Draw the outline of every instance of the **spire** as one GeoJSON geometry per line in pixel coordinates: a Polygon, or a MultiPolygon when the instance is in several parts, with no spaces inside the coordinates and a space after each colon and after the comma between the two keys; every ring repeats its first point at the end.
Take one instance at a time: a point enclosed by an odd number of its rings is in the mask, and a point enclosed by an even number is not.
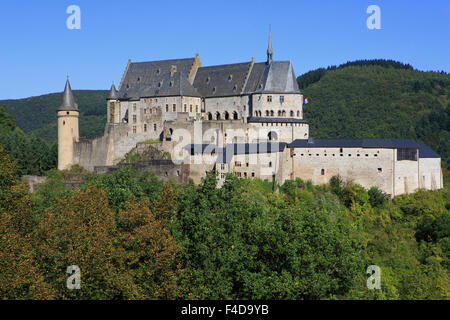
{"type": "Polygon", "coordinates": [[[107,100],[117,100],[118,98],[118,92],[115,87],[114,83],[112,83],[112,85],[110,89],[109,93],[107,97],[107,100]]]}
{"type": "Polygon", "coordinates": [[[272,62],[273,52],[271,41],[271,28],[269,25],[269,39],[267,53],[267,63],[271,63],[272,62]]]}
{"type": "Polygon", "coordinates": [[[64,91],[62,95],[62,102],[58,109],[58,111],[70,111],[75,110],[73,111],[78,111],[78,106],[75,102],[72,92],[68,76],[67,79],[64,91]]]}

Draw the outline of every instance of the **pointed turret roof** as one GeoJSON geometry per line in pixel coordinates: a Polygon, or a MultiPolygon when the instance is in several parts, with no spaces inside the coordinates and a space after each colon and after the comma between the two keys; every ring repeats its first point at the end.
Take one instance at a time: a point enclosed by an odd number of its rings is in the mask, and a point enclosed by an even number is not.
{"type": "Polygon", "coordinates": [[[107,97],[107,100],[117,100],[119,96],[118,92],[115,87],[114,83],[113,83],[110,89],[109,93],[107,97]]]}
{"type": "Polygon", "coordinates": [[[78,111],[78,106],[75,102],[71,88],[70,84],[69,79],[67,79],[64,91],[62,95],[62,102],[60,106],[58,107],[58,111],[78,111]]]}
{"type": "Polygon", "coordinates": [[[273,55],[273,51],[271,41],[271,30],[269,30],[269,37],[267,53],[267,63],[273,62],[272,61],[273,55]]]}

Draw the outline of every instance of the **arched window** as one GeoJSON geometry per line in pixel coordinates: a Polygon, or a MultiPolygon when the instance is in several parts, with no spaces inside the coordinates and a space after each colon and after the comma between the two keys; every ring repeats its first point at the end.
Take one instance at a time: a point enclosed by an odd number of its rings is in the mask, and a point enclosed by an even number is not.
{"type": "Polygon", "coordinates": [[[286,112],[284,109],[282,112],[282,116],[285,117],[286,116],[286,112]]]}
{"type": "Polygon", "coordinates": [[[297,111],[297,117],[300,117],[300,111],[297,111]]]}
{"type": "Polygon", "coordinates": [[[281,116],[282,114],[281,110],[278,111],[278,116],[281,116]]]}
{"type": "Polygon", "coordinates": [[[215,118],[217,119],[215,120],[220,120],[221,119],[220,114],[219,112],[216,112],[215,118]]]}
{"type": "Polygon", "coordinates": [[[213,117],[211,113],[209,112],[207,116],[208,120],[212,120],[213,117]]]}
{"type": "Polygon", "coordinates": [[[229,120],[229,113],[226,111],[225,110],[223,117],[225,120],[229,120]]]}
{"type": "Polygon", "coordinates": [[[278,140],[278,136],[276,132],[274,131],[270,131],[268,134],[268,140],[271,141],[276,141],[278,140]]]}
{"type": "Polygon", "coordinates": [[[294,117],[294,111],[291,110],[290,113],[290,117],[294,117]]]}
{"type": "Polygon", "coordinates": [[[269,116],[269,112],[270,111],[266,110],[266,116],[269,116]]]}
{"type": "Polygon", "coordinates": [[[257,118],[258,115],[258,111],[255,111],[255,115],[257,118]]]}
{"type": "Polygon", "coordinates": [[[236,120],[238,119],[238,114],[235,110],[233,113],[233,119],[236,120]]]}
{"type": "Polygon", "coordinates": [[[274,111],[272,109],[270,112],[270,116],[274,116],[274,111]]]}

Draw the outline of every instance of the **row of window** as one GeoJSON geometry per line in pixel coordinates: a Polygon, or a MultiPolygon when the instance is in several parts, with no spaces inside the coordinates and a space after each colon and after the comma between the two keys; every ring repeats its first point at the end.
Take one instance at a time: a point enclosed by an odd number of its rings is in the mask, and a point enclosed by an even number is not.
{"type": "Polygon", "coordinates": [[[227,111],[226,111],[222,114],[221,114],[218,112],[215,113],[213,117],[213,114],[209,112],[207,114],[207,119],[210,120],[228,120],[232,119],[235,120],[239,119],[239,115],[238,115],[237,111],[233,111],[231,114],[227,111]]]}
{"type": "MultiPolygon", "coordinates": [[[[242,177],[246,178],[248,177],[248,173],[246,172],[234,172],[235,176],[240,178],[242,177]]],[[[255,172],[251,172],[251,177],[255,177],[255,172]]],[[[223,178],[224,180],[225,175],[223,172],[221,175],[222,180],[223,178]]]]}
{"type": "MultiPolygon", "coordinates": [[[[241,167],[242,165],[243,164],[239,161],[235,161],[235,167],[241,167]]],[[[272,167],[272,162],[269,162],[268,166],[271,167],[272,167]]],[[[247,161],[246,166],[247,167],[249,167],[249,163],[247,161]]]]}
{"type": "MultiPolygon", "coordinates": [[[[189,110],[186,103],[184,106],[183,111],[186,112],[191,112],[191,114],[195,110],[196,114],[200,112],[199,107],[198,105],[195,105],[195,109],[194,109],[193,105],[189,105],[189,110]]],[[[166,112],[169,112],[170,109],[173,112],[177,112],[177,109],[176,104],[173,104],[171,109],[169,106],[169,104],[166,104],[165,109],[166,112]]],[[[144,108],[144,114],[152,114],[154,111],[156,114],[156,108],[152,108],[148,107],[150,108],[144,108]]],[[[134,111],[136,111],[135,109],[134,111]]]]}
{"type": "MultiPolygon", "coordinates": [[[[145,123],[143,126],[143,131],[146,132],[148,131],[148,125],[145,123]]],[[[136,134],[137,130],[137,126],[133,126],[132,129],[134,134],[136,134]]],[[[153,131],[157,131],[157,124],[153,124],[153,131]]]]}
{"type": "MultiPolygon", "coordinates": [[[[279,99],[280,103],[284,103],[284,100],[285,102],[284,96],[279,96],[279,99]]],[[[273,96],[269,95],[267,97],[267,102],[272,102],[272,97],[273,96]]]]}
{"type": "MultiPolygon", "coordinates": [[[[358,153],[357,152],[356,156],[359,157],[362,155],[358,153]]],[[[342,153],[338,154],[342,157],[345,155],[342,153]]],[[[369,157],[369,154],[365,154],[365,157],[369,157]]],[[[301,153],[300,156],[305,156],[305,154],[301,153]]],[[[320,154],[318,153],[315,154],[316,156],[320,156],[320,154]]],[[[348,157],[351,157],[352,155],[353,154],[348,154],[348,157]]],[[[374,154],[374,157],[377,157],[378,155],[379,154],[374,154]]],[[[310,153],[306,155],[311,156],[313,155],[310,153]]],[[[323,156],[327,156],[327,153],[324,153],[323,156]]],[[[336,154],[332,154],[333,157],[337,155],[336,154]]]]}
{"type": "MultiPolygon", "coordinates": [[[[275,116],[275,114],[279,117],[287,117],[287,112],[284,110],[278,110],[278,112],[276,113],[272,110],[266,110],[265,112],[265,116],[268,117],[270,116],[271,117],[275,116]]],[[[291,117],[293,117],[296,115],[297,117],[301,117],[301,113],[302,112],[298,111],[295,113],[292,109],[289,113],[290,118],[291,117]]],[[[255,118],[256,117],[261,117],[262,115],[262,111],[258,110],[254,113],[255,118]]]]}
{"type": "MultiPolygon", "coordinates": [[[[325,169],[321,169],[321,174],[322,176],[325,175],[325,169]]],[[[382,168],[377,168],[377,172],[380,173],[382,173],[382,168]]]]}
{"type": "MultiPolygon", "coordinates": [[[[280,126],[283,126],[283,124],[286,126],[295,126],[295,127],[299,126],[303,126],[305,124],[301,123],[280,123],[280,126]]],[[[269,124],[270,123],[265,122],[267,123],[261,123],[261,126],[269,126],[269,124]]],[[[276,121],[275,126],[278,126],[279,123],[277,122],[276,121]]],[[[274,126],[274,124],[272,121],[270,124],[272,126],[274,126]]]]}

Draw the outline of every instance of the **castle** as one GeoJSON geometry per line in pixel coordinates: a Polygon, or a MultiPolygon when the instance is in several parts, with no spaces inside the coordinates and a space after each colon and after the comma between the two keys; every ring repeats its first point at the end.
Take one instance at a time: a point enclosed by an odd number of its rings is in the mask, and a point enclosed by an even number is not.
{"type": "Polygon", "coordinates": [[[129,164],[124,163],[124,157],[132,151],[152,150],[155,157],[133,165],[140,169],[153,171],[162,180],[174,179],[182,184],[191,179],[198,184],[209,170],[216,170],[219,178],[219,184],[223,183],[226,173],[234,173],[237,177],[275,180],[279,183],[298,177],[319,184],[328,182],[331,177],[338,174],[346,180],[352,180],[367,188],[374,186],[393,196],[411,192],[419,188],[438,189],[443,187],[440,156],[424,144],[407,139],[316,139],[309,137],[308,123],[303,118],[303,96],[298,87],[291,61],[274,61],[270,35],[266,62],[255,62],[253,57],[250,62],[203,67],[198,54],[193,58],[144,62],[128,62],[117,91],[113,83],[107,98],[107,121],[103,136],[90,140],[79,139],[78,130],[79,109],[73,97],[68,79],[58,111],[58,169],[63,170],[77,164],[93,172],[104,173],[129,164]]]}

